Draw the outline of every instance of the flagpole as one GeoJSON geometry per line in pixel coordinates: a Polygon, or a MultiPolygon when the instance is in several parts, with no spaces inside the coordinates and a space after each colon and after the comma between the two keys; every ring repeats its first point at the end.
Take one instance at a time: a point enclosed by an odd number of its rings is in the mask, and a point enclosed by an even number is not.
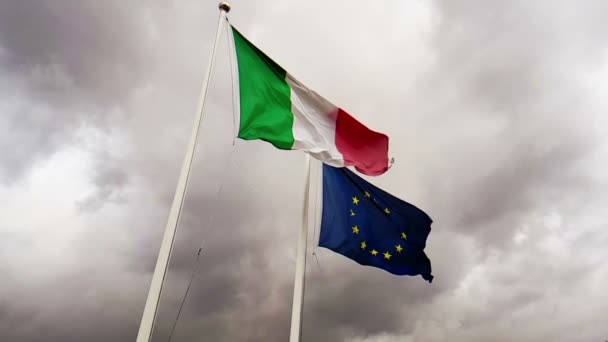
{"type": "Polygon", "coordinates": [[[203,83],[191,136],[184,159],[164,234],[144,309],[137,337],[136,342],[147,342],[151,341],[155,321],[157,314],[163,286],[166,276],[173,245],[183,205],[189,177],[205,107],[209,84],[211,77],[215,58],[216,48],[222,32],[221,28],[225,21],[225,14],[229,12],[231,7],[229,3],[225,2],[221,2],[218,6],[220,10],[216,34],[206,75],[203,83]]]}
{"type": "Polygon", "coordinates": [[[306,258],[309,205],[310,181],[311,159],[309,154],[305,154],[306,158],[305,163],[305,185],[302,224],[297,243],[297,254],[295,275],[291,325],[290,336],[290,342],[299,342],[301,338],[303,307],[305,285],[306,258]]]}

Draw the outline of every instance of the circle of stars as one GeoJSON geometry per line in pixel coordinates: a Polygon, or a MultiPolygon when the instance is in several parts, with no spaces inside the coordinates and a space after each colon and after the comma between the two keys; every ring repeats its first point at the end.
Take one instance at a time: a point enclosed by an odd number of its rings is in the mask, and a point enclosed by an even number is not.
{"type": "MultiPolygon", "coordinates": [[[[382,255],[385,260],[390,261],[393,256],[388,250],[383,253],[381,253],[375,249],[372,249],[368,252],[373,256],[382,255]]],[[[352,233],[355,235],[360,235],[361,230],[357,224],[352,227],[352,233]]],[[[400,244],[396,244],[395,249],[396,253],[400,254],[406,249],[400,244]]],[[[365,251],[369,247],[366,241],[361,241],[360,246],[361,250],[365,251]]],[[[364,197],[373,200],[376,204],[378,203],[374,197],[373,199],[371,195],[368,191],[364,191],[364,197]]],[[[360,199],[355,195],[352,199],[352,203],[357,207],[360,203],[360,199]]],[[[407,240],[407,235],[405,232],[401,232],[400,239],[407,240]]],[[[383,211],[386,215],[390,215],[391,211],[387,206],[383,211]]],[[[356,216],[356,211],[351,208],[349,213],[351,217],[356,216]]]]}

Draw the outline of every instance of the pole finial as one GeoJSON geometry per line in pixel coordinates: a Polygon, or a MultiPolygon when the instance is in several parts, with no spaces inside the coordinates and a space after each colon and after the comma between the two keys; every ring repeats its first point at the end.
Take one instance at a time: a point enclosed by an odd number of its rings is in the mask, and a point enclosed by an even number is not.
{"type": "Polygon", "coordinates": [[[227,14],[230,11],[231,7],[231,6],[229,2],[221,1],[218,6],[221,11],[225,11],[227,14]]]}

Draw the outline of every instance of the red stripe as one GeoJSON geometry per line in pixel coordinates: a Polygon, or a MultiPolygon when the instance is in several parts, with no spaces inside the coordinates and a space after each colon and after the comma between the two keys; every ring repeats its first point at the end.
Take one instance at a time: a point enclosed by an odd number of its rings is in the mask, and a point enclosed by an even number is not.
{"type": "Polygon", "coordinates": [[[362,124],[342,109],[338,109],[338,114],[336,124],[336,142],[337,148],[343,155],[346,166],[353,166],[360,172],[367,175],[374,176],[380,175],[387,171],[389,166],[388,151],[388,136],[371,130],[362,124]]]}

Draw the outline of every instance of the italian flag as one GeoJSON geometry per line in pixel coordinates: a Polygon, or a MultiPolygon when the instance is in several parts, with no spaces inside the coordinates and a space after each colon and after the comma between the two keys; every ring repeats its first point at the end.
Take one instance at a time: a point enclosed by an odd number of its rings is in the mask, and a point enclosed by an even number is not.
{"type": "Polygon", "coordinates": [[[264,140],[280,149],[289,150],[302,150],[319,160],[334,167],[354,166],[361,173],[373,176],[382,174],[389,168],[388,151],[388,137],[383,134],[370,130],[342,109],[331,103],[298,81],[251,43],[233,27],[230,25],[236,53],[236,60],[238,65],[240,118],[238,137],[245,140],[264,140]]]}

